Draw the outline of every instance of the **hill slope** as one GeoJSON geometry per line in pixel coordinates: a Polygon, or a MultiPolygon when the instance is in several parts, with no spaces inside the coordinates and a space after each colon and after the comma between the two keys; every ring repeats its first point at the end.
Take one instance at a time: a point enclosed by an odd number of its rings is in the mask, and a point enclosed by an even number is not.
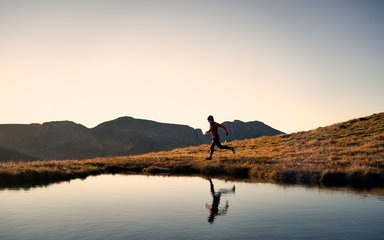
{"type": "Polygon", "coordinates": [[[206,144],[194,147],[182,148],[162,152],[131,156],[92,159],[79,161],[57,161],[21,163],[0,163],[0,179],[3,186],[19,186],[23,184],[44,184],[55,181],[66,180],[78,177],[85,177],[92,174],[127,172],[150,174],[188,175],[192,174],[230,178],[245,178],[257,181],[266,181],[288,183],[305,183],[329,185],[349,185],[370,187],[375,186],[384,186],[384,112],[367,117],[359,118],[310,131],[290,134],[233,141],[228,143],[237,148],[235,156],[229,151],[217,151],[212,161],[204,160],[208,153],[209,146],[206,144]]]}
{"type": "Polygon", "coordinates": [[[37,160],[34,157],[26,155],[16,151],[10,150],[3,148],[0,147],[0,162],[4,161],[8,161],[10,159],[17,159],[21,161],[33,160],[37,160]]]}

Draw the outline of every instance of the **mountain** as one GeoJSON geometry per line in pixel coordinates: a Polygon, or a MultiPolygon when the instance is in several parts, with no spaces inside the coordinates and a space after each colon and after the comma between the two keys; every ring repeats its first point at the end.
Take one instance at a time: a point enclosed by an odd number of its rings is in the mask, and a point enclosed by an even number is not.
{"type": "Polygon", "coordinates": [[[143,153],[164,150],[169,150],[174,148],[195,145],[207,142],[201,130],[197,130],[185,125],[170,124],[157,122],[148,120],[135,119],[131,117],[122,117],[115,120],[105,122],[92,129],[91,132],[95,135],[99,142],[103,147],[103,155],[122,155],[143,153]]]}
{"type": "MultiPolygon", "coordinates": [[[[69,121],[61,121],[49,122],[41,124],[0,124],[0,161],[7,161],[12,160],[19,161],[41,159],[41,160],[64,159],[81,159],[95,157],[128,155],[174,149],[174,148],[198,145],[210,142],[210,136],[206,135],[199,129],[194,129],[185,125],[161,123],[155,121],[138,119],[130,117],[122,117],[120,118],[102,123],[95,127],[90,129],[82,125],[69,121]]],[[[283,133],[257,121],[251,122],[244,122],[237,120],[235,121],[222,123],[227,127],[230,134],[224,139],[229,140],[233,140],[275,135],[283,133]]]]}
{"type": "Polygon", "coordinates": [[[243,122],[239,120],[235,120],[234,122],[224,122],[223,124],[227,129],[230,134],[226,136],[226,140],[230,141],[235,140],[239,140],[258,137],[263,136],[271,136],[275,135],[284,134],[284,133],[269,126],[259,121],[243,122]]]}
{"type": "MultiPolygon", "coordinates": [[[[29,156],[34,159],[40,159],[44,160],[53,159],[64,159],[69,158],[73,159],[84,158],[93,156],[97,156],[102,148],[98,143],[97,139],[93,137],[88,128],[82,125],[67,121],[61,121],[57,122],[49,122],[41,124],[31,124],[27,125],[23,124],[8,124],[0,125],[0,146],[9,150],[16,151],[21,154],[29,156]]],[[[16,157],[9,160],[19,160],[16,157]]]]}
{"type": "Polygon", "coordinates": [[[10,150],[3,148],[0,147],[0,162],[6,161],[12,159],[16,159],[19,161],[31,160],[35,160],[35,158],[31,156],[26,155],[16,151],[10,150]]]}

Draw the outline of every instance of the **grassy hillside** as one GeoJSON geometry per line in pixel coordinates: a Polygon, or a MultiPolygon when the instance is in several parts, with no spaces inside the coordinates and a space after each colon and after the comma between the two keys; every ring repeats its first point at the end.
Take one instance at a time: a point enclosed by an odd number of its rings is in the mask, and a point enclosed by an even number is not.
{"type": "Polygon", "coordinates": [[[205,160],[209,150],[209,145],[202,145],[195,147],[181,148],[170,151],[131,156],[108,158],[99,158],[86,160],[56,161],[40,161],[25,163],[8,162],[0,164],[0,183],[1,187],[23,186],[43,184],[103,173],[114,173],[129,172],[147,174],[198,175],[271,182],[334,185],[350,185],[367,187],[384,185],[384,112],[367,117],[359,118],[310,131],[269,137],[262,137],[245,140],[234,141],[227,143],[236,147],[236,152],[234,156],[231,151],[216,151],[212,161],[205,160]]]}

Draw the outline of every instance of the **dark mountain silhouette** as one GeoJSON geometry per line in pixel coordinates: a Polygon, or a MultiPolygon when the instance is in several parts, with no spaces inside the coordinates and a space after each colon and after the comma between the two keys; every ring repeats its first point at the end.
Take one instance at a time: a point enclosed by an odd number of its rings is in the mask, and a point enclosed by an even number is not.
{"type": "Polygon", "coordinates": [[[223,124],[227,129],[230,134],[224,138],[230,141],[235,140],[239,140],[258,137],[261,136],[271,136],[280,134],[284,133],[271,127],[259,121],[243,122],[239,120],[235,120],[234,122],[224,122],[223,124]]]}
{"type": "Polygon", "coordinates": [[[197,130],[185,125],[169,124],[146,120],[136,119],[129,117],[122,117],[115,120],[105,122],[92,129],[91,132],[95,135],[99,142],[103,147],[103,155],[116,155],[133,154],[164,150],[169,150],[178,147],[182,147],[200,144],[205,142],[206,140],[201,130],[197,130]]]}
{"type": "MultiPolygon", "coordinates": [[[[23,124],[10,124],[0,125],[0,147],[4,147],[6,149],[16,151],[21,154],[29,156],[35,159],[40,159],[44,160],[49,159],[76,159],[97,156],[102,148],[98,143],[97,139],[93,137],[89,129],[82,125],[67,121],[60,121],[58,122],[49,122],[41,124],[31,124],[27,125],[23,124]]],[[[15,158],[11,160],[19,160],[15,158]]]]}
{"type": "Polygon", "coordinates": [[[10,150],[3,148],[0,147],[0,162],[12,160],[22,161],[31,160],[36,160],[34,157],[23,154],[16,151],[10,150]]]}
{"type": "MultiPolygon", "coordinates": [[[[204,135],[200,129],[194,129],[185,125],[163,123],[147,120],[137,119],[130,117],[122,117],[114,120],[105,122],[93,128],[89,129],[82,125],[69,121],[65,121],[49,122],[41,124],[0,124],[0,161],[6,161],[13,160],[17,161],[34,160],[38,159],[42,160],[63,159],[81,159],[101,156],[115,156],[136,154],[166,150],[182,147],[204,144],[210,142],[210,135],[204,135]]],[[[236,120],[237,121],[224,123],[230,133],[225,140],[233,140],[257,137],[266,135],[269,136],[283,133],[260,122],[243,122],[236,120]]]]}

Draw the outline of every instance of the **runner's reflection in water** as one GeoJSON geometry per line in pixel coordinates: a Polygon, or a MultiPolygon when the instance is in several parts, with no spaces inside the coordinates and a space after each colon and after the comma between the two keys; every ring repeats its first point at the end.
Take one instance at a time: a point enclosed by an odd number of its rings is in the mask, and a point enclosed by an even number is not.
{"type": "Polygon", "coordinates": [[[227,213],[229,206],[227,200],[224,207],[220,207],[220,199],[222,195],[226,194],[235,193],[235,186],[234,186],[230,189],[220,189],[219,191],[215,191],[213,183],[211,179],[207,179],[210,183],[210,189],[213,200],[211,205],[207,204],[206,203],[206,207],[209,211],[208,222],[212,224],[213,224],[216,217],[217,216],[224,215],[227,213]]]}

